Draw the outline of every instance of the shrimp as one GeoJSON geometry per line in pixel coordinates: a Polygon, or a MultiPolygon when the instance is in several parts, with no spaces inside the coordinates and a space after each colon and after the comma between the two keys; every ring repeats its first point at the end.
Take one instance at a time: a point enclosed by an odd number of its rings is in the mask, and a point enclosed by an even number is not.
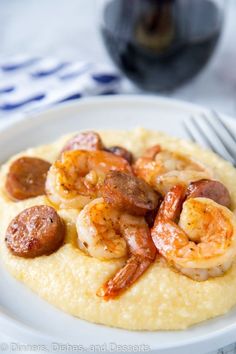
{"type": "Polygon", "coordinates": [[[175,184],[181,183],[186,186],[191,182],[202,179],[214,177],[212,171],[198,162],[193,160],[189,157],[182,154],[162,149],[158,144],[148,149],[142,157],[138,158],[133,167],[135,173],[138,177],[142,178],[164,196],[175,184]]]}
{"type": "Polygon", "coordinates": [[[146,270],[154,261],[156,253],[156,249],[151,238],[149,229],[143,217],[130,215],[117,210],[105,202],[103,198],[98,198],[86,205],[79,215],[76,223],[78,238],[78,244],[81,249],[91,256],[103,260],[109,260],[127,257],[129,258],[123,267],[97,291],[97,295],[107,300],[114,298],[126,289],[130,287],[146,270]]]}
{"type": "Polygon", "coordinates": [[[96,151],[74,150],[70,151],[64,152],[60,160],[55,161],[49,170],[46,181],[46,192],[49,199],[52,203],[62,208],[82,208],[93,199],[101,196],[101,187],[108,172],[112,170],[121,171],[132,173],[132,169],[126,160],[113,154],[103,151],[96,151]]]}
{"type": "Polygon", "coordinates": [[[120,212],[103,202],[103,198],[97,198],[85,206],[79,215],[76,224],[78,239],[78,244],[81,249],[91,256],[103,260],[107,260],[121,258],[127,256],[127,248],[126,241],[121,237],[119,224],[120,212]]]}
{"type": "Polygon", "coordinates": [[[183,199],[184,186],[174,186],[166,195],[160,208],[153,227],[151,231],[151,235],[158,251],[166,260],[169,264],[185,275],[197,281],[203,281],[209,278],[223,275],[231,266],[236,253],[236,219],[233,213],[227,208],[208,198],[192,198],[188,199],[183,203],[182,212],[180,206],[183,199]]]}

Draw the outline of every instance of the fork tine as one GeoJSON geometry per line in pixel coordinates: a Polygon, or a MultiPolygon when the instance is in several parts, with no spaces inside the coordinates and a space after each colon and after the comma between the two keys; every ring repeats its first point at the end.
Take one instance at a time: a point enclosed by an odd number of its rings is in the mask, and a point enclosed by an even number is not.
{"type": "Polygon", "coordinates": [[[215,112],[217,111],[212,110],[212,113],[217,121],[218,121],[221,126],[228,134],[235,143],[236,145],[236,139],[234,135],[232,133],[227,125],[222,119],[219,114],[220,113],[215,112]]]}
{"type": "MultiPolygon", "coordinates": [[[[203,141],[204,139],[206,143],[211,149],[211,150],[217,153],[218,153],[215,148],[211,141],[205,133],[201,126],[197,124],[197,122],[192,116],[190,119],[193,125],[197,131],[199,131],[203,139],[203,141]]],[[[221,156],[223,157],[222,154],[221,156]]]]}
{"type": "Polygon", "coordinates": [[[213,123],[212,125],[212,120],[208,119],[207,115],[204,112],[203,114],[206,123],[209,127],[214,133],[220,142],[227,153],[234,164],[236,164],[236,160],[233,153],[232,149],[230,149],[227,143],[226,144],[224,139],[215,127],[213,123]]]}
{"type": "Polygon", "coordinates": [[[213,151],[219,155],[224,159],[228,160],[229,161],[236,167],[236,160],[234,157],[235,155],[231,153],[229,153],[222,142],[222,140],[218,132],[215,132],[216,127],[212,129],[212,125],[210,123],[209,125],[208,117],[202,113],[202,117],[204,118],[204,122],[207,124],[208,122],[208,126],[214,134],[218,141],[221,145],[221,147],[217,146],[213,142],[211,138],[207,135],[207,133],[195,117],[193,116],[189,118],[188,122],[191,122],[191,125],[186,122],[188,121],[183,121],[183,124],[187,133],[190,137],[193,140],[201,144],[201,142],[205,143],[213,151]],[[196,131],[197,135],[195,133],[196,131]]]}
{"type": "Polygon", "coordinates": [[[183,124],[187,134],[193,142],[197,143],[197,140],[196,139],[189,128],[186,122],[184,121],[183,120],[183,124]]]}

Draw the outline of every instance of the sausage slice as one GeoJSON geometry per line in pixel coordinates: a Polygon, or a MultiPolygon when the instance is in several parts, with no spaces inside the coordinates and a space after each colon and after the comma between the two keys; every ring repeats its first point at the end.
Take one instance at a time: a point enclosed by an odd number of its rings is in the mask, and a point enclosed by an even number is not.
{"type": "Polygon", "coordinates": [[[86,131],[88,132],[83,132],[79,133],[70,139],[63,148],[61,152],[61,154],[66,151],[77,150],[104,150],[108,152],[110,152],[125,159],[131,164],[133,160],[133,156],[131,152],[130,152],[126,149],[120,146],[113,146],[108,148],[104,146],[102,141],[101,138],[98,133],[91,131],[86,131]]]}
{"type": "Polygon", "coordinates": [[[63,148],[61,152],[62,153],[66,151],[77,150],[103,150],[104,147],[102,141],[100,137],[96,132],[90,131],[85,131],[87,132],[83,132],[79,133],[70,139],[63,148]]]}
{"type": "Polygon", "coordinates": [[[219,204],[229,208],[231,203],[231,200],[230,195],[228,190],[221,182],[213,180],[205,179],[203,179],[198,181],[190,183],[186,193],[187,198],[190,198],[203,197],[211,199],[219,204]]]}
{"type": "Polygon", "coordinates": [[[62,245],[65,234],[65,229],[63,221],[62,221],[54,208],[44,205],[40,205],[38,206],[34,206],[26,209],[19,214],[12,220],[7,229],[5,239],[7,246],[11,252],[13,254],[20,257],[28,258],[32,258],[44,255],[48,255],[54,252],[62,245]]]}
{"type": "Polygon", "coordinates": [[[10,167],[6,180],[5,187],[7,191],[10,198],[14,200],[22,200],[41,195],[45,194],[45,184],[47,173],[50,167],[50,163],[46,161],[39,158],[31,157],[21,157],[13,162],[10,167]]]}
{"type": "Polygon", "coordinates": [[[102,194],[105,201],[113,205],[117,208],[126,211],[131,214],[138,215],[145,215],[148,211],[156,209],[159,201],[159,195],[143,180],[129,174],[123,172],[117,171],[112,171],[106,176],[103,187],[102,194]]]}
{"type": "Polygon", "coordinates": [[[132,164],[133,160],[133,156],[131,152],[124,148],[120,146],[111,146],[113,147],[105,148],[105,150],[114,154],[123,158],[129,162],[129,164],[132,164]]]}

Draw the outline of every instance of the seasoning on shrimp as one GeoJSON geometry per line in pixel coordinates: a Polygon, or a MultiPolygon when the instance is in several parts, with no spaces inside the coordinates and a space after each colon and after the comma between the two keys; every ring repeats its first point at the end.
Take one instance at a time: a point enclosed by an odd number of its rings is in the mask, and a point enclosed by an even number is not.
{"type": "Polygon", "coordinates": [[[179,206],[183,197],[179,186],[175,186],[165,197],[157,216],[153,227],[151,233],[152,238],[160,254],[166,259],[168,263],[187,276],[198,281],[204,281],[211,277],[215,277],[223,275],[231,266],[236,253],[236,219],[233,213],[227,208],[219,204],[208,198],[190,198],[185,201],[181,212],[180,213],[179,206]],[[178,225],[174,220],[179,217],[178,225]]]}
{"type": "Polygon", "coordinates": [[[101,196],[101,187],[103,184],[106,174],[111,170],[124,171],[132,174],[132,168],[126,160],[113,154],[103,151],[96,151],[74,150],[63,153],[61,159],[54,162],[48,173],[46,183],[46,190],[49,200],[54,204],[62,208],[82,208],[93,199],[101,196]]]}
{"type": "Polygon", "coordinates": [[[181,183],[187,186],[191,182],[206,178],[214,178],[212,171],[207,167],[183,154],[162,149],[159,144],[147,149],[147,150],[142,157],[138,158],[133,167],[136,175],[143,179],[164,196],[174,185],[181,183]]]}
{"type": "Polygon", "coordinates": [[[148,226],[143,217],[130,215],[114,208],[104,202],[103,198],[98,198],[86,205],[79,215],[76,223],[78,236],[78,243],[79,247],[93,257],[104,260],[116,259],[129,256],[123,268],[121,269],[98,290],[97,295],[107,300],[117,297],[122,292],[131,286],[147,269],[154,261],[156,253],[156,249],[151,238],[148,226]]]}

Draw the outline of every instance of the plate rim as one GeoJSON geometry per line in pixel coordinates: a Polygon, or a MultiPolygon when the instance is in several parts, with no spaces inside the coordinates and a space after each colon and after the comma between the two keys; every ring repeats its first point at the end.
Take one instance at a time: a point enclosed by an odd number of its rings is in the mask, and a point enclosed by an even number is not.
{"type": "MultiPolygon", "coordinates": [[[[34,112],[26,113],[22,116],[17,116],[11,120],[11,118],[9,122],[5,121],[6,125],[0,128],[0,134],[6,132],[14,126],[19,126],[23,123],[27,123],[33,120],[40,120],[42,115],[50,114],[52,115],[56,113],[57,111],[64,110],[90,104],[101,104],[104,100],[106,103],[123,102],[128,103],[126,102],[151,103],[165,105],[169,104],[187,110],[193,110],[202,113],[206,112],[208,113],[212,112],[210,108],[205,106],[187,101],[164,96],[155,96],[154,94],[142,95],[136,94],[132,95],[120,94],[114,95],[107,95],[101,96],[85,97],[71,101],[60,103],[54,106],[52,106],[46,109],[41,109],[34,112]]],[[[230,120],[232,124],[236,124],[235,118],[230,115],[217,111],[225,119],[230,120]]]]}

